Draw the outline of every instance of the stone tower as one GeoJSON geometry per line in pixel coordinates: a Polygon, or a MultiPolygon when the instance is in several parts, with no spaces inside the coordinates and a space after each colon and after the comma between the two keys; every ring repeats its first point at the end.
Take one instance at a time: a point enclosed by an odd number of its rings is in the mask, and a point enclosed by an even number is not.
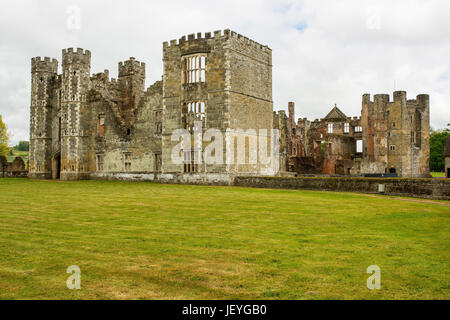
{"type": "Polygon", "coordinates": [[[415,100],[407,100],[406,91],[395,91],[391,102],[389,95],[379,94],[374,96],[374,101],[370,101],[370,93],[363,96],[362,108],[363,146],[363,160],[360,172],[371,174],[388,173],[397,174],[402,177],[429,177],[430,173],[429,164],[430,131],[429,106],[429,96],[424,94],[417,96],[415,100]]]}
{"type": "Polygon", "coordinates": [[[76,51],[72,48],[62,50],[63,61],[62,66],[61,107],[61,128],[62,132],[61,147],[61,179],[66,180],[70,180],[83,179],[89,164],[87,144],[88,139],[87,134],[90,129],[87,125],[89,124],[89,109],[87,103],[87,95],[89,90],[90,78],[90,69],[91,55],[90,51],[79,48],[76,51]]]}
{"type": "Polygon", "coordinates": [[[47,179],[51,178],[52,134],[52,114],[55,104],[54,87],[57,80],[58,62],[56,59],[51,59],[47,57],[42,60],[39,56],[32,59],[31,63],[32,67],[31,74],[32,81],[31,90],[30,127],[30,149],[29,172],[30,177],[40,179],[47,179]]]}
{"type": "MultiPolygon", "coordinates": [[[[200,122],[204,131],[208,129],[217,129],[224,135],[227,130],[234,133],[240,130],[252,130],[266,129],[271,132],[273,119],[272,84],[272,50],[230,30],[204,34],[192,34],[163,44],[163,61],[164,65],[163,90],[164,120],[162,142],[163,173],[251,173],[261,173],[265,170],[259,163],[254,165],[227,165],[225,159],[227,140],[223,144],[223,164],[196,164],[196,158],[201,158],[201,149],[206,146],[194,146],[192,152],[184,151],[184,159],[192,162],[188,164],[176,164],[172,162],[171,153],[174,146],[179,143],[171,141],[172,132],[179,129],[187,129],[191,134],[200,122]]],[[[247,149],[245,157],[250,157],[247,149]]]]}
{"type": "Polygon", "coordinates": [[[122,115],[122,125],[125,131],[128,131],[128,135],[133,126],[135,118],[135,111],[144,92],[145,86],[145,64],[135,60],[132,56],[129,60],[119,63],[118,83],[121,96],[120,110],[122,115]]]}

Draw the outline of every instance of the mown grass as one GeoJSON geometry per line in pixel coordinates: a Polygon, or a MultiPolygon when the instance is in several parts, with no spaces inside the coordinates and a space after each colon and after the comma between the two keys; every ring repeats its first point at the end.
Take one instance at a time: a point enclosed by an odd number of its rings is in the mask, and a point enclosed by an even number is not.
{"type": "Polygon", "coordinates": [[[437,204],[407,202],[389,198],[375,198],[357,194],[321,192],[171,185],[145,183],[88,181],[74,182],[30,181],[25,179],[0,179],[0,299],[448,299],[450,207],[437,204]],[[382,287],[380,291],[368,291],[366,268],[375,264],[381,267],[382,287]],[[66,268],[77,264],[81,269],[81,290],[73,291],[66,289],[66,268]]]}
{"type": "Polygon", "coordinates": [[[443,172],[431,172],[432,177],[439,178],[445,177],[445,173],[443,172]]]}

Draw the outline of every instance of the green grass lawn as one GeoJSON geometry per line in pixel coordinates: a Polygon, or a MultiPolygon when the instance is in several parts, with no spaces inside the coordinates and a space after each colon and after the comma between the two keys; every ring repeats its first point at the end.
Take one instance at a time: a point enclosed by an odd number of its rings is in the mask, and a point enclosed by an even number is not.
{"type": "Polygon", "coordinates": [[[436,177],[440,178],[445,177],[445,173],[443,172],[431,172],[432,177],[433,177],[437,178],[436,177]]]}
{"type": "Polygon", "coordinates": [[[449,299],[450,207],[438,204],[402,201],[394,198],[376,198],[365,195],[342,193],[153,184],[149,183],[86,181],[72,182],[30,181],[26,179],[0,179],[0,299],[449,299]],[[366,285],[366,268],[377,264],[381,269],[381,291],[369,291],[366,285]],[[81,269],[81,290],[71,291],[66,288],[67,266],[78,265],[81,269]]]}

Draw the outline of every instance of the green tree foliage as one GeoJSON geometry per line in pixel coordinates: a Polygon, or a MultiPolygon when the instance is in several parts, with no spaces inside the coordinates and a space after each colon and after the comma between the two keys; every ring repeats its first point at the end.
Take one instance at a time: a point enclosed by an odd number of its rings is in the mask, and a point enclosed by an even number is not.
{"type": "Polygon", "coordinates": [[[450,131],[446,130],[444,131],[435,131],[431,132],[430,141],[430,168],[432,172],[442,172],[445,170],[444,155],[443,157],[444,149],[447,137],[450,133],[450,131]]]}
{"type": "Polygon", "coordinates": [[[10,149],[8,145],[9,143],[9,134],[6,126],[2,119],[2,117],[0,114],[0,155],[6,156],[8,153],[9,149],[10,149]]]}
{"type": "Polygon", "coordinates": [[[17,145],[13,148],[18,151],[29,151],[29,142],[27,141],[19,141],[18,145],[17,145]]]}

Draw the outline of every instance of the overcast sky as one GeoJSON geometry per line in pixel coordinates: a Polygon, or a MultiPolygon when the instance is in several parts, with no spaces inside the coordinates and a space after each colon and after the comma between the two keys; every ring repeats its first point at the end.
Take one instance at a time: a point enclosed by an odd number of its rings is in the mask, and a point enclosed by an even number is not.
{"type": "Polygon", "coordinates": [[[446,0],[390,1],[332,0],[326,1],[276,0],[179,1],[117,0],[94,1],[72,0],[15,0],[3,5],[0,11],[0,112],[12,135],[12,143],[29,139],[30,59],[36,56],[47,56],[61,60],[61,48],[81,47],[92,51],[92,73],[109,69],[112,77],[117,77],[117,63],[132,56],[147,64],[146,87],[162,77],[162,43],[192,33],[231,29],[273,49],[273,96],[275,110],[286,109],[288,101],[296,102],[296,117],[323,118],[336,103],[347,116],[359,116],[361,111],[361,98],[364,93],[391,93],[395,90],[407,90],[409,100],[422,93],[431,94],[431,123],[433,128],[444,128],[450,121],[450,3],[446,0]],[[79,25],[76,17],[79,8],[79,25]]]}

